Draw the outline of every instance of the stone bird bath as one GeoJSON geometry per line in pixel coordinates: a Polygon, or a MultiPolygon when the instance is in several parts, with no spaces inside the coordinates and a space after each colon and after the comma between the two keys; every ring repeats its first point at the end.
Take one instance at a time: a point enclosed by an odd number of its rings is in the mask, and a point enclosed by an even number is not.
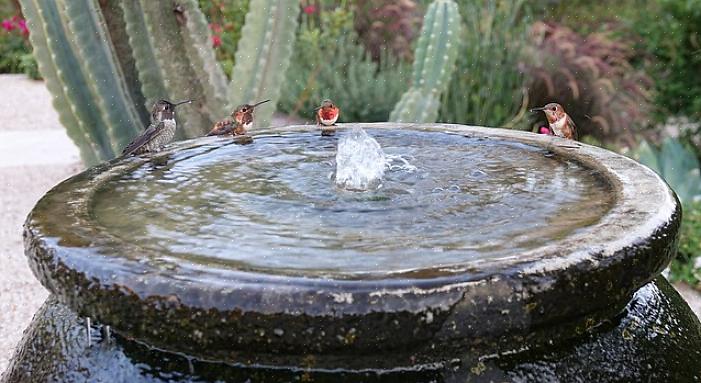
{"type": "Polygon", "coordinates": [[[531,133],[456,125],[380,124],[341,124],[335,137],[322,137],[309,125],[256,133],[253,145],[239,145],[226,138],[203,138],[177,143],[153,158],[122,158],[94,167],[57,185],[39,201],[25,223],[25,250],[34,273],[52,295],[35,318],[4,377],[4,382],[45,381],[334,381],[602,381],[692,381],[701,379],[701,326],[688,307],[660,274],[675,254],[682,208],[674,194],[656,173],[627,158],[597,147],[531,133]],[[338,138],[360,125],[381,144],[389,162],[380,186],[367,192],[350,192],[334,186],[334,155],[338,138]]]}

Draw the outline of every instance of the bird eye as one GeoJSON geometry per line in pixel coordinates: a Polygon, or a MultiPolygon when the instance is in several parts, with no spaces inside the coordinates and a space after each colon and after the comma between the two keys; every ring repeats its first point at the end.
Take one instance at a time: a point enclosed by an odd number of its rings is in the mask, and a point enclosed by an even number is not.
{"type": "Polygon", "coordinates": [[[552,111],[556,111],[557,110],[557,106],[556,108],[555,106],[551,108],[552,111]]]}
{"type": "Polygon", "coordinates": [[[243,113],[244,111],[244,113],[248,111],[248,109],[247,108],[243,108],[242,111],[243,113]]]}

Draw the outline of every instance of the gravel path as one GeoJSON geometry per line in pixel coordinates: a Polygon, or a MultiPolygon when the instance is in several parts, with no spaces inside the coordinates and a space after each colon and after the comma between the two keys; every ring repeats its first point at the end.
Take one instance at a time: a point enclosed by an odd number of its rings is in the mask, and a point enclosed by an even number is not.
{"type": "Polygon", "coordinates": [[[0,126],[0,375],[5,370],[23,331],[48,294],[31,273],[23,253],[22,226],[27,214],[41,196],[55,184],[80,170],[82,166],[75,146],[66,135],[51,104],[51,99],[42,82],[31,81],[22,75],[0,75],[0,126]]]}
{"type": "MultiPolygon", "coordinates": [[[[23,252],[22,226],[27,214],[42,195],[60,181],[78,172],[82,168],[77,149],[66,135],[51,104],[51,99],[42,82],[31,81],[22,75],[0,75],[0,128],[0,375],[5,370],[23,331],[48,294],[35,278],[29,269],[23,252]]],[[[701,299],[699,293],[685,285],[676,285],[677,288],[697,314],[701,317],[701,299]]],[[[305,123],[303,121],[276,116],[272,124],[277,126],[289,123],[305,123]]]]}

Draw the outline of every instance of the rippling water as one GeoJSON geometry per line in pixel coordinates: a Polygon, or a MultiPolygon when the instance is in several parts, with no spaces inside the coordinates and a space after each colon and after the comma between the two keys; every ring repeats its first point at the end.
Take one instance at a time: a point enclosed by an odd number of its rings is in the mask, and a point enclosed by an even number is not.
{"type": "Polygon", "coordinates": [[[558,239],[599,220],[611,205],[611,191],[596,173],[575,163],[544,155],[544,150],[526,145],[446,134],[368,129],[368,133],[380,143],[389,161],[380,189],[362,193],[340,190],[333,181],[336,144],[343,131],[330,138],[311,133],[257,138],[252,145],[228,145],[221,147],[201,147],[180,152],[164,167],[146,163],[133,172],[109,182],[96,194],[92,212],[97,221],[113,234],[142,247],[156,250],[163,260],[180,265],[209,265],[284,273],[291,270],[316,275],[345,275],[391,272],[458,264],[476,259],[508,257],[558,239]]]}

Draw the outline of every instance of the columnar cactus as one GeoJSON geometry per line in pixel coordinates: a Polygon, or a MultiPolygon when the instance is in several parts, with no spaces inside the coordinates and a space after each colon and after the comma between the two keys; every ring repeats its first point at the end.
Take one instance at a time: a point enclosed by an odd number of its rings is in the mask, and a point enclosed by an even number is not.
{"type": "Polygon", "coordinates": [[[413,79],[411,88],[405,93],[395,107],[390,116],[390,121],[405,122],[435,122],[437,118],[441,93],[446,89],[451,76],[454,71],[459,45],[461,22],[457,4],[452,0],[435,0],[430,5],[425,16],[420,37],[417,44],[413,66],[413,79]]]}
{"type": "MultiPolygon", "coordinates": [[[[240,104],[258,101],[264,99],[271,99],[273,105],[277,104],[292,51],[298,16],[300,8],[298,2],[286,0],[260,0],[251,2],[237,50],[235,64],[232,75],[232,80],[229,90],[230,108],[240,104]],[[261,38],[269,44],[260,45],[261,38]]],[[[264,107],[256,111],[256,123],[263,125],[269,124],[274,108],[264,107]]]]}
{"type": "MultiPolygon", "coordinates": [[[[86,164],[91,165],[114,157],[148,123],[149,107],[159,98],[174,99],[195,98],[194,105],[179,110],[180,138],[198,136],[209,130],[213,122],[228,115],[231,106],[261,98],[277,99],[294,42],[299,6],[298,2],[279,0],[252,0],[237,55],[237,62],[232,82],[228,83],[211,47],[211,37],[207,23],[195,0],[168,2],[145,0],[21,0],[23,11],[28,20],[34,52],[61,121],[71,138],[77,145],[86,164]]],[[[258,120],[267,121],[275,108],[268,107],[259,112],[258,120]]]]}

